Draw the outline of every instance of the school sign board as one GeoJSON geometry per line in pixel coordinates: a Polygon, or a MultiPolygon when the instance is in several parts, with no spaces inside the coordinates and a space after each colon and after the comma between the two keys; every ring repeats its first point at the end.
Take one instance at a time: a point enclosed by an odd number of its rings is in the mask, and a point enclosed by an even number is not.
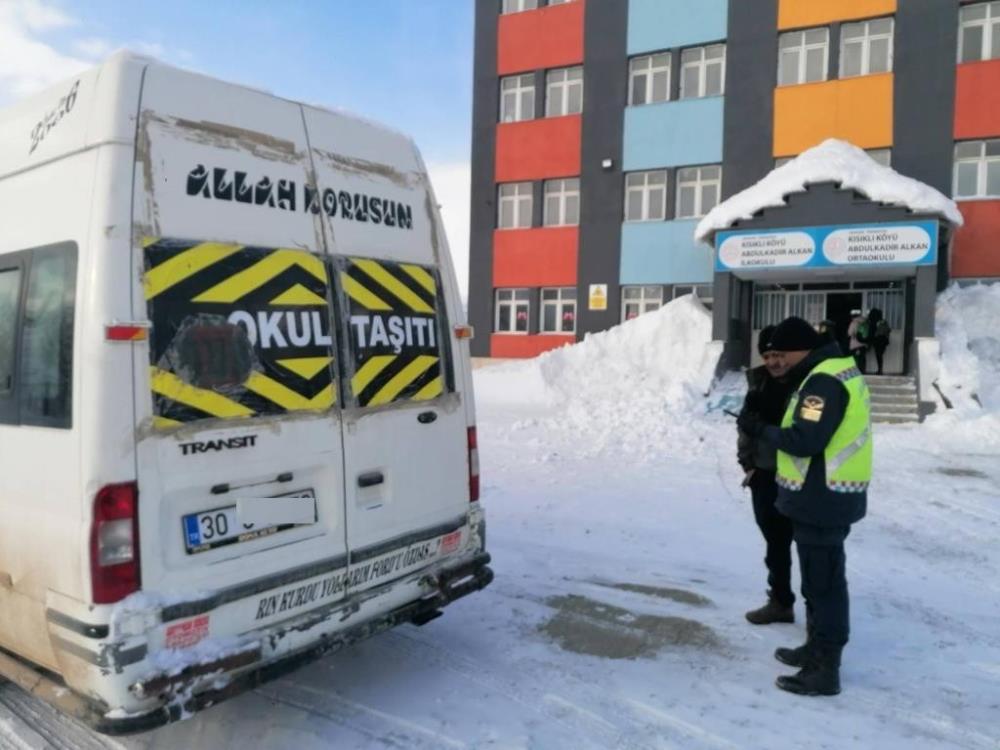
{"type": "Polygon", "coordinates": [[[936,265],[938,252],[938,222],[933,220],[904,223],[802,227],[793,229],[720,231],[716,237],[715,270],[721,272],[783,270],[799,268],[878,267],[936,265]]]}

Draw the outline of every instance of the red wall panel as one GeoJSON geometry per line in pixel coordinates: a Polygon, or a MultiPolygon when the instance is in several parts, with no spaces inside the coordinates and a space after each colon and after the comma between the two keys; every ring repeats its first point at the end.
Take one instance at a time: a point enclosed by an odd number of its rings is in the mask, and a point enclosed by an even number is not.
{"type": "Polygon", "coordinates": [[[493,274],[493,287],[502,287],[576,286],[577,279],[578,229],[574,227],[551,227],[519,230],[495,230],[494,235],[493,274]]]}
{"type": "Polygon", "coordinates": [[[523,71],[571,66],[582,63],[584,47],[584,0],[577,0],[569,3],[524,12],[500,15],[498,25],[498,74],[502,76],[523,71]]]}
{"type": "Polygon", "coordinates": [[[959,64],[956,69],[955,130],[955,139],[967,139],[1000,136],[1000,59],[980,62],[959,64]]]}
{"type": "Polygon", "coordinates": [[[576,176],[580,174],[581,152],[581,115],[572,115],[519,122],[498,124],[496,138],[495,178],[497,182],[510,182],[536,180],[548,178],[576,176]]]}
{"type": "Polygon", "coordinates": [[[502,358],[527,358],[532,357],[567,344],[573,344],[577,341],[574,335],[557,335],[553,334],[537,335],[491,334],[491,356],[502,358]]]}
{"type": "Polygon", "coordinates": [[[983,201],[963,201],[958,204],[965,220],[965,225],[956,232],[952,247],[951,272],[952,277],[1000,277],[1000,200],[985,200],[983,201]]]}

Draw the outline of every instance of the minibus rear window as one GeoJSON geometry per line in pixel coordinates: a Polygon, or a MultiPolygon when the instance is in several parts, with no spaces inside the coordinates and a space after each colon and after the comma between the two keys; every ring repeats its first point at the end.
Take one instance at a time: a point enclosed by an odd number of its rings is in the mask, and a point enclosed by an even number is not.
{"type": "Polygon", "coordinates": [[[301,412],[320,412],[332,408],[337,402],[335,346],[329,299],[329,275],[325,262],[315,255],[298,249],[243,246],[236,244],[169,239],[149,240],[145,249],[144,285],[151,328],[150,338],[150,381],[155,425],[162,429],[207,419],[233,419],[301,412]]]}

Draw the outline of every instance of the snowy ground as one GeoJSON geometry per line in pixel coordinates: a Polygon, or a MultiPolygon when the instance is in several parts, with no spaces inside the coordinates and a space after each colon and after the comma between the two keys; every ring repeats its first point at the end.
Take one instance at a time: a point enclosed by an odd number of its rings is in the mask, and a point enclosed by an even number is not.
{"type": "Polygon", "coordinates": [[[592,341],[535,365],[477,371],[480,440],[491,552],[498,578],[487,590],[455,603],[444,616],[422,628],[404,626],[186,721],[134,738],[112,740],[89,734],[8,686],[0,688],[0,748],[329,748],[594,748],[954,748],[997,749],[1000,740],[1000,419],[937,417],[921,426],[879,426],[870,513],[847,541],[853,631],[842,674],[844,692],[836,698],[801,698],[776,690],[773,678],[789,671],[772,658],[774,647],[802,642],[802,624],[755,628],[744,621],[742,612],[764,601],[763,547],[735,464],[733,422],[697,399],[692,388],[705,375],[696,353],[704,324],[691,309],[678,306],[659,322],[650,317],[627,335],[592,341]],[[622,346],[644,359],[645,386],[599,382],[595,358],[622,354],[622,346]],[[686,330],[661,361],[650,360],[642,339],[662,336],[661,326],[686,330]],[[662,379],[670,365],[686,373],[683,384],[662,379]],[[605,410],[597,395],[602,391],[618,408],[605,410]],[[640,395],[625,403],[620,388],[640,395]]]}

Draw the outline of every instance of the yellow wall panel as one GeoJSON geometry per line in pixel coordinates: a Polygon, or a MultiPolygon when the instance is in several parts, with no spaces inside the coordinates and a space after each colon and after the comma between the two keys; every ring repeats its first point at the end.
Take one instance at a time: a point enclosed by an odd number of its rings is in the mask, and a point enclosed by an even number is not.
{"type": "Polygon", "coordinates": [[[779,8],[778,25],[779,29],[824,25],[834,21],[840,21],[894,14],[896,10],[897,0],[779,0],[779,8]]]}
{"type": "Polygon", "coordinates": [[[774,92],[774,133],[773,150],[774,156],[793,156],[829,138],[840,138],[864,149],[891,147],[893,140],[893,74],[874,75],[809,84],[779,87],[774,92]]]}

